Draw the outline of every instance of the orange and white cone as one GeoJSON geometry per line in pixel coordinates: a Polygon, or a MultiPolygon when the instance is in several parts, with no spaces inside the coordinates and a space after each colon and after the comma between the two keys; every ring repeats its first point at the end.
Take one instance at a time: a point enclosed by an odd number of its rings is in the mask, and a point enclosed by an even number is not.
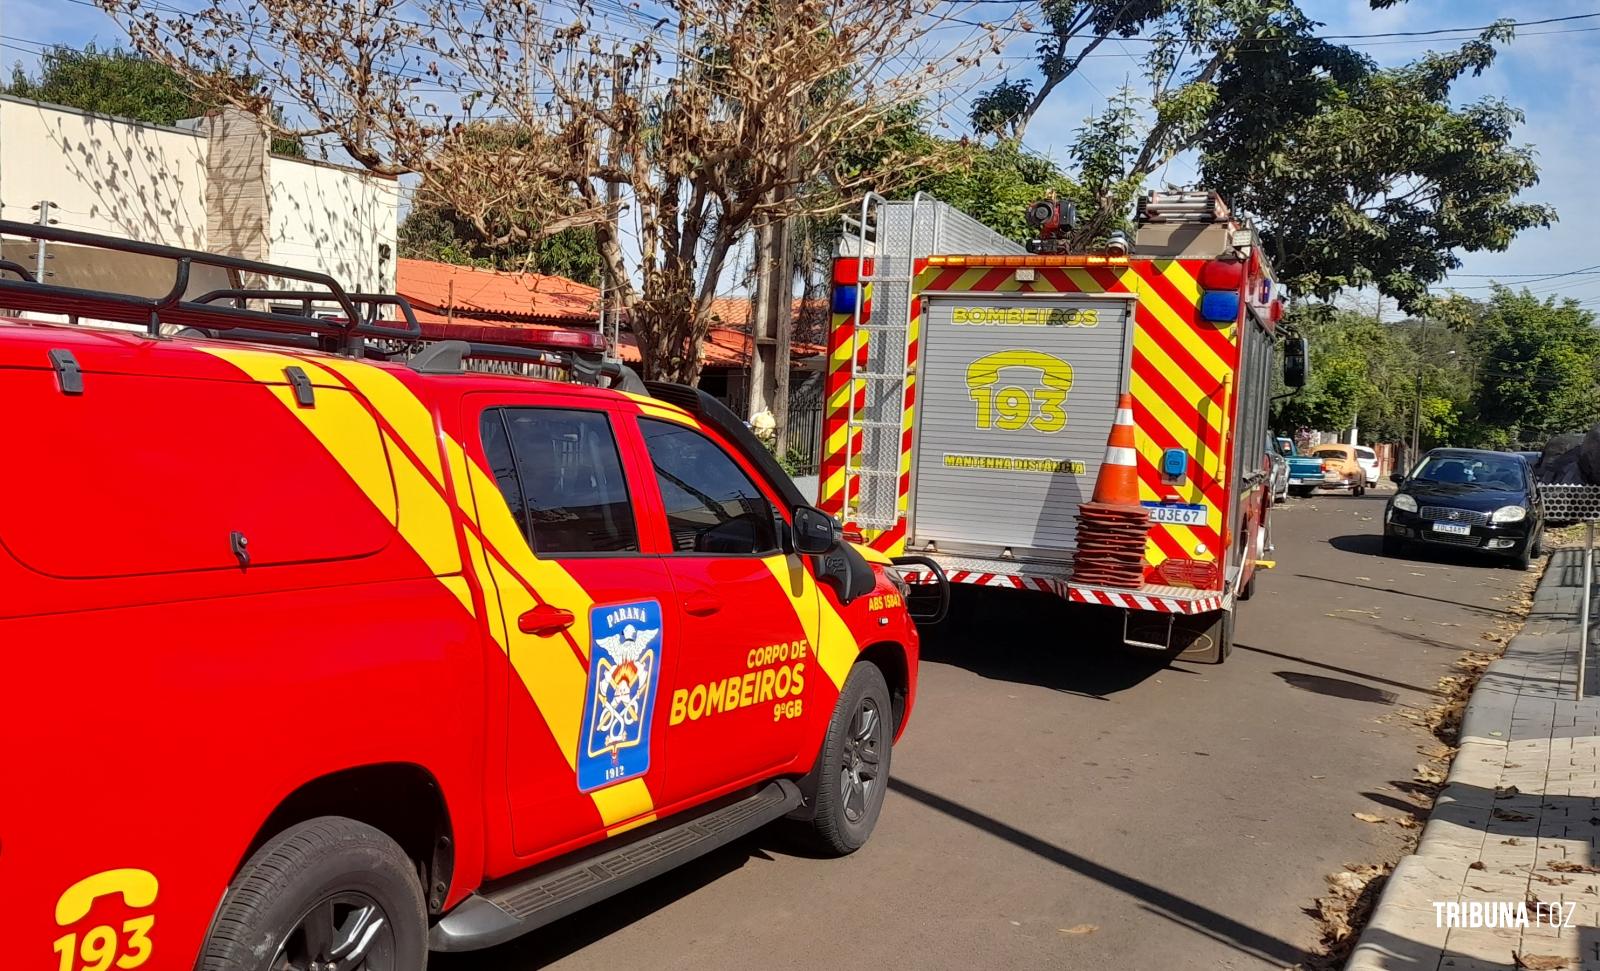
{"type": "Polygon", "coordinates": [[[1092,500],[1097,503],[1138,507],[1137,456],[1131,394],[1122,394],[1119,400],[1115,421],[1110,431],[1104,460],[1100,469],[1092,500]]]}
{"type": "Polygon", "coordinates": [[[1092,499],[1079,507],[1072,580],[1083,583],[1136,589],[1142,583],[1143,558],[1150,521],[1148,512],[1140,503],[1138,497],[1137,456],[1131,394],[1123,394],[1120,398],[1114,423],[1109,434],[1105,458],[1100,469],[1092,499]]]}

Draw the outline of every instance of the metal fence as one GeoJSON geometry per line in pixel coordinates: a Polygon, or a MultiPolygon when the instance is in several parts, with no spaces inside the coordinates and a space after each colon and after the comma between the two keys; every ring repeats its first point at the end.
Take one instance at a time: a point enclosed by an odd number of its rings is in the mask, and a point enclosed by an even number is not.
{"type": "Polygon", "coordinates": [[[1590,642],[1592,597],[1594,574],[1593,570],[1596,526],[1600,521],[1600,486],[1577,484],[1545,484],[1540,487],[1545,507],[1545,522],[1551,524],[1583,524],[1585,533],[1580,583],[1581,595],[1579,610],[1580,646],[1576,684],[1576,699],[1584,699],[1584,687],[1590,642]]]}

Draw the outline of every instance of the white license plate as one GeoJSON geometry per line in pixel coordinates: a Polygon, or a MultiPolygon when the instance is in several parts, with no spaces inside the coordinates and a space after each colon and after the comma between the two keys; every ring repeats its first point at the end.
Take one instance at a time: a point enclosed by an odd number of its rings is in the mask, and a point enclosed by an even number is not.
{"type": "Polygon", "coordinates": [[[1146,508],[1150,511],[1151,520],[1157,523],[1191,525],[1206,525],[1206,510],[1204,506],[1196,505],[1156,504],[1146,503],[1146,508]]]}
{"type": "Polygon", "coordinates": [[[1434,522],[1432,525],[1433,529],[1438,532],[1461,535],[1470,535],[1471,531],[1470,526],[1456,523],[1434,522]]]}

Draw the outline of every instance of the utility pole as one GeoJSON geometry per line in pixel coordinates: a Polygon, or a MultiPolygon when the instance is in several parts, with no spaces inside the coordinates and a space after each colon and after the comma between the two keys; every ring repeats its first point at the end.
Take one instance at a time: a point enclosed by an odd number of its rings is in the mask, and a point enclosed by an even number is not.
{"type": "MultiPolygon", "coordinates": [[[[41,238],[37,242],[35,276],[38,281],[42,282],[54,274],[46,268],[46,261],[54,257],[47,253],[47,241],[41,238]]],[[[45,226],[57,224],[58,221],[50,216],[50,210],[58,206],[52,201],[45,199],[36,204],[31,208],[39,214],[36,220],[36,225],[45,226]]]]}
{"type": "MultiPolygon", "coordinates": [[[[770,211],[757,229],[755,299],[751,323],[753,335],[750,378],[749,417],[768,409],[774,417],[774,445],[780,455],[784,453],[787,441],[791,351],[793,327],[793,267],[790,220],[785,210],[797,164],[792,155],[784,162],[787,181],[769,192],[770,211]]],[[[782,120],[791,129],[801,125],[804,97],[797,94],[789,103],[790,114],[782,120]]],[[[775,11],[774,36],[785,37],[787,31],[788,5],[779,3],[775,11]]]]}

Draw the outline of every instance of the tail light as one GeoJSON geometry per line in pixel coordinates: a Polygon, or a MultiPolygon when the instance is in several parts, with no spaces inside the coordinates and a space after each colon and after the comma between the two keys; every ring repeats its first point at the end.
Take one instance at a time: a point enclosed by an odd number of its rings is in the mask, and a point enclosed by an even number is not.
{"type": "Polygon", "coordinates": [[[1334,472],[1338,471],[1338,465],[1335,461],[1325,460],[1322,464],[1322,470],[1325,472],[1334,472]]]}

